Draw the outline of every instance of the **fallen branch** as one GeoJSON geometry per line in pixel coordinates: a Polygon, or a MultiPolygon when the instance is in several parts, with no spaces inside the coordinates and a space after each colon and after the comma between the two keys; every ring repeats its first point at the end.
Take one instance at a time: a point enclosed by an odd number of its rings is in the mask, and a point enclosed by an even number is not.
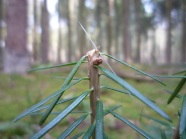
{"type": "Polygon", "coordinates": [[[120,72],[115,70],[115,73],[122,78],[126,79],[130,79],[134,80],[138,82],[151,82],[154,80],[146,76],[139,75],[127,73],[128,74],[120,72]]]}

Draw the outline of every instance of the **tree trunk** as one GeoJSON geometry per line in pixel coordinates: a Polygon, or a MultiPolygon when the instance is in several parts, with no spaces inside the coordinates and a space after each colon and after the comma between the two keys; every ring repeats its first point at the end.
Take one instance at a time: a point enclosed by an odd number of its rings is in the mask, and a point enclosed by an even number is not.
{"type": "Polygon", "coordinates": [[[73,8],[72,3],[73,1],[72,0],[68,0],[68,11],[67,15],[68,23],[68,50],[67,55],[68,53],[67,60],[68,62],[72,61],[72,56],[73,58],[72,51],[72,13],[73,9],[71,8],[73,8]]]}
{"type": "Polygon", "coordinates": [[[136,21],[136,53],[135,62],[140,63],[141,59],[141,0],[136,0],[134,1],[135,5],[134,3],[135,7],[136,21]]]}
{"type": "Polygon", "coordinates": [[[152,64],[156,64],[157,63],[156,58],[156,47],[157,49],[156,44],[156,33],[154,29],[153,28],[152,41],[152,49],[151,54],[152,64]]]}
{"type": "Polygon", "coordinates": [[[62,28],[61,19],[62,18],[58,17],[58,26],[59,24],[58,33],[58,46],[57,50],[58,48],[57,55],[57,59],[58,63],[61,63],[61,56],[62,42],[62,28]]]}
{"type": "Polygon", "coordinates": [[[170,0],[166,0],[166,11],[167,25],[166,40],[166,61],[169,65],[171,62],[171,39],[172,41],[171,37],[172,39],[171,32],[172,28],[171,19],[171,1],[170,0]]]}
{"type": "Polygon", "coordinates": [[[48,53],[49,51],[49,41],[50,43],[49,38],[50,38],[49,35],[49,14],[47,8],[47,0],[44,0],[42,6],[42,11],[41,24],[42,28],[41,41],[41,61],[43,64],[47,64],[49,61],[48,53]]]}
{"type": "Polygon", "coordinates": [[[182,7],[182,29],[181,44],[182,56],[181,61],[184,63],[186,63],[186,38],[185,40],[186,34],[186,2],[183,0],[182,1],[182,5],[181,3],[182,7]]]}
{"type": "Polygon", "coordinates": [[[3,28],[5,28],[4,24],[5,26],[5,20],[4,22],[5,18],[4,20],[5,16],[5,0],[0,0],[0,70],[4,69],[3,68],[3,64],[4,52],[4,35],[5,29],[3,28]]]}
{"type": "MultiPolygon", "coordinates": [[[[97,38],[96,42],[98,46],[99,46],[103,44],[103,38],[102,40],[103,36],[102,38],[103,35],[101,23],[102,19],[101,21],[102,9],[102,5],[103,1],[101,0],[97,0],[96,5],[96,10],[95,17],[97,25],[97,36],[96,40],[97,38]]],[[[100,51],[102,51],[103,47],[102,45],[100,48],[100,51]]]]}
{"type": "Polygon", "coordinates": [[[28,28],[27,19],[28,12],[27,11],[28,5],[28,1],[26,0],[10,0],[8,1],[7,14],[7,35],[5,52],[4,63],[4,72],[7,73],[26,73],[30,66],[30,60],[29,53],[27,47],[27,38],[28,40],[27,31],[27,26],[28,28]]]}
{"type": "Polygon", "coordinates": [[[115,21],[115,57],[119,58],[119,53],[120,55],[119,48],[119,36],[120,32],[121,20],[121,4],[119,3],[120,2],[115,0],[115,14],[116,12],[115,21]]]}
{"type": "Polygon", "coordinates": [[[58,14],[58,40],[57,55],[57,62],[59,63],[63,60],[62,58],[61,51],[63,47],[63,42],[64,38],[63,33],[62,21],[63,17],[67,17],[68,1],[58,0],[57,8],[58,14]]]}
{"type": "Polygon", "coordinates": [[[62,4],[60,0],[58,0],[58,46],[57,50],[58,48],[57,55],[57,60],[59,64],[61,61],[61,56],[62,42],[62,22],[61,24],[62,16],[62,4]]]}
{"type": "MultiPolygon", "coordinates": [[[[106,6],[107,14],[106,12],[107,17],[106,21],[107,33],[107,52],[110,56],[111,54],[112,40],[112,18],[111,13],[113,10],[113,2],[115,1],[111,0],[106,0],[106,6]]],[[[108,59],[109,63],[111,59],[108,59]]]]}
{"type": "Polygon", "coordinates": [[[39,11],[38,7],[39,9],[38,4],[38,0],[34,0],[34,21],[33,36],[33,56],[34,62],[40,61],[39,60],[39,35],[38,31],[39,23],[39,11]]]}
{"type": "Polygon", "coordinates": [[[123,26],[124,24],[123,29],[123,49],[124,59],[126,62],[130,62],[131,60],[131,52],[130,39],[129,24],[129,2],[130,4],[129,0],[123,0],[122,2],[124,12],[123,10],[123,26]]]}
{"type": "MultiPolygon", "coordinates": [[[[79,36],[78,34],[79,49],[80,53],[80,57],[81,57],[86,54],[86,38],[85,34],[86,35],[83,31],[82,28],[78,28],[79,36]]],[[[86,28],[86,17],[85,4],[85,0],[80,0],[79,11],[79,15],[78,13],[79,20],[84,27],[86,28]]]]}

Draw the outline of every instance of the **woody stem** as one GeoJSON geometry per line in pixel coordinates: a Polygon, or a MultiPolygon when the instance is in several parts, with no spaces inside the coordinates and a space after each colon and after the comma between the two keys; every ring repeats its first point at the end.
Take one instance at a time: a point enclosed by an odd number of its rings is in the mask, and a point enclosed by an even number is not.
{"type": "MultiPolygon", "coordinates": [[[[98,68],[95,66],[101,64],[99,62],[97,65],[97,63],[94,58],[95,55],[93,54],[94,55],[89,55],[88,61],[89,73],[89,87],[92,88],[93,88],[93,90],[90,94],[90,101],[91,117],[91,123],[92,125],[95,121],[96,115],[96,103],[99,98],[100,100],[100,90],[99,75],[98,68]]],[[[92,139],[95,139],[95,132],[93,132],[92,139]]]]}

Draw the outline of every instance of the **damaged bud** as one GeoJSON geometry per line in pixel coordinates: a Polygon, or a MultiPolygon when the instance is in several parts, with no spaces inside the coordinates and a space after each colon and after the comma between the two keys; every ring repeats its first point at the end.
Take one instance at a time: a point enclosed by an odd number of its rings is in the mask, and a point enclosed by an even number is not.
{"type": "Polygon", "coordinates": [[[92,65],[96,65],[97,66],[101,64],[102,64],[103,59],[102,58],[100,55],[99,50],[94,49],[92,50],[87,53],[88,59],[88,60],[92,65]]]}

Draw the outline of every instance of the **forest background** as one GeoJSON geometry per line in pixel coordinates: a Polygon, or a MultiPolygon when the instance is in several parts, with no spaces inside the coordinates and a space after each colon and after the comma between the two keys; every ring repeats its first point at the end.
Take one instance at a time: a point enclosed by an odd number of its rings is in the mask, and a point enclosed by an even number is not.
{"type": "MultiPolygon", "coordinates": [[[[186,61],[186,0],[0,0],[0,56],[1,86],[0,94],[5,101],[0,102],[3,107],[5,103],[11,106],[7,109],[2,107],[0,111],[5,114],[0,119],[3,126],[14,117],[24,109],[18,107],[25,105],[29,105],[45,95],[44,90],[48,93],[60,85],[50,81],[46,84],[42,84],[43,80],[48,79],[50,74],[61,74],[60,71],[50,71],[47,75],[39,73],[28,76],[27,71],[33,67],[40,65],[52,65],[76,61],[94,47],[93,46],[79,24],[79,21],[87,31],[96,45],[100,46],[100,50],[126,62],[136,65],[143,69],[160,74],[162,73],[169,74],[179,69],[184,68],[186,61]],[[19,98],[12,100],[14,92],[20,96],[24,94],[22,100],[19,98]],[[30,98],[32,92],[39,92],[38,96],[34,96],[35,99],[30,98]],[[38,83],[34,90],[29,88],[35,83],[38,83]],[[21,102],[16,105],[9,104],[17,101],[21,102]],[[9,111],[13,111],[10,115],[9,111]],[[155,65],[158,66],[154,69],[155,65]],[[50,88],[47,92],[47,88],[50,88]]],[[[116,64],[111,61],[108,61],[113,68],[116,64]]],[[[176,86],[172,82],[170,88],[176,86]]]]}
{"type": "Polygon", "coordinates": [[[91,36],[97,46],[100,46],[101,51],[103,51],[116,57],[129,62],[152,64],[175,64],[186,62],[186,56],[185,35],[186,30],[185,15],[185,0],[173,0],[169,1],[163,0],[123,0],[85,0],[75,1],[77,0],[41,1],[37,0],[20,2],[15,0],[8,2],[1,0],[0,28],[0,37],[1,43],[0,50],[1,68],[6,72],[16,72],[16,67],[20,73],[19,65],[28,68],[30,64],[37,63],[43,64],[50,63],[62,63],[76,60],[92,48],[90,42],[81,28],[79,22],[84,26],[91,36]]]}

